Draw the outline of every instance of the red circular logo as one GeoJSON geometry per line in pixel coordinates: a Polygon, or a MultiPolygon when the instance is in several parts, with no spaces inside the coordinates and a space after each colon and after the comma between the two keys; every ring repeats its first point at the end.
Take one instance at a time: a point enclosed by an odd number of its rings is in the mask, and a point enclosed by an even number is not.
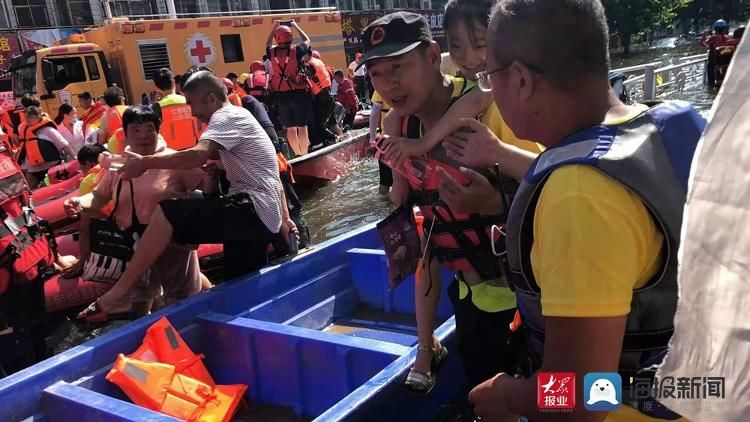
{"type": "Polygon", "coordinates": [[[384,28],[382,27],[377,27],[373,29],[371,36],[371,42],[372,46],[380,44],[385,38],[386,33],[384,28]]]}

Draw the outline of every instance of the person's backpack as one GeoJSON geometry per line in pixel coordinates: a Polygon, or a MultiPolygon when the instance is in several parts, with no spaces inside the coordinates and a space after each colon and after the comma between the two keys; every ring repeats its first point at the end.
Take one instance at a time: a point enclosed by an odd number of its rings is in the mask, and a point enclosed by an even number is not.
{"type": "Polygon", "coordinates": [[[0,295],[4,294],[10,289],[17,285],[33,282],[45,274],[52,272],[54,268],[55,256],[42,221],[34,214],[30,201],[30,191],[23,174],[9,151],[0,145],[0,295]]]}

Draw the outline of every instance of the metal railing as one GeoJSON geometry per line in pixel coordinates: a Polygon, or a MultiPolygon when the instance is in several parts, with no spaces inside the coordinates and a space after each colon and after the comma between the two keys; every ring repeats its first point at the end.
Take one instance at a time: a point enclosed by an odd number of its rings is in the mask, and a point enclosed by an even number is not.
{"type": "Polygon", "coordinates": [[[667,59],[661,61],[616,69],[612,71],[626,73],[627,78],[623,83],[632,101],[648,101],[672,97],[688,89],[703,85],[707,58],[705,54],[686,57],[667,59]]]}

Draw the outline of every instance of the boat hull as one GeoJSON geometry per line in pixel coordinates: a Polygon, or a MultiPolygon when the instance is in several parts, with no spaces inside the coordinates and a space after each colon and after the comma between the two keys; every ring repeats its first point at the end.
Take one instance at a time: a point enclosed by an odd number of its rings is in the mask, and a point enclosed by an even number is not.
{"type": "MultiPolygon", "coordinates": [[[[442,380],[428,396],[411,395],[402,385],[403,378],[414,361],[417,341],[414,317],[414,288],[412,279],[392,290],[388,289],[385,258],[373,224],[316,246],[315,250],[243,278],[227,282],[211,290],[143,318],[0,381],[0,420],[20,420],[32,417],[53,420],[158,420],[164,416],[131,404],[118,388],[104,379],[118,353],[130,353],[139,345],[147,328],[163,315],[167,317],[195,352],[205,354],[207,367],[219,384],[249,384],[248,399],[253,420],[275,420],[270,416],[279,410],[301,420],[425,420],[434,418],[441,404],[456,396],[464,382],[453,336],[455,327],[446,293],[442,295],[438,311],[439,326],[436,333],[452,352],[437,376],[442,380]]],[[[452,274],[445,273],[446,282],[452,274]]]]}
{"type": "Polygon", "coordinates": [[[296,183],[303,186],[334,180],[348,173],[352,162],[360,160],[367,153],[369,142],[369,133],[365,130],[353,131],[349,138],[331,146],[323,148],[290,161],[296,183]]]}

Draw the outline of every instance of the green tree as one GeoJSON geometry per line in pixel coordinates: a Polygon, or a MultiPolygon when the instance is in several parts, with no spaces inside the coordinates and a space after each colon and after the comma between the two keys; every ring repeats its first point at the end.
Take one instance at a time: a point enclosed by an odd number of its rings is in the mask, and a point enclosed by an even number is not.
{"type": "Polygon", "coordinates": [[[670,25],[679,11],[693,0],[602,0],[606,11],[611,34],[617,34],[622,42],[625,54],[629,54],[633,34],[670,25]]]}
{"type": "Polygon", "coordinates": [[[745,22],[750,16],[750,0],[692,0],[681,8],[678,12],[679,17],[682,22],[699,31],[709,26],[716,20],[720,18],[731,21],[740,21],[745,22]]]}

